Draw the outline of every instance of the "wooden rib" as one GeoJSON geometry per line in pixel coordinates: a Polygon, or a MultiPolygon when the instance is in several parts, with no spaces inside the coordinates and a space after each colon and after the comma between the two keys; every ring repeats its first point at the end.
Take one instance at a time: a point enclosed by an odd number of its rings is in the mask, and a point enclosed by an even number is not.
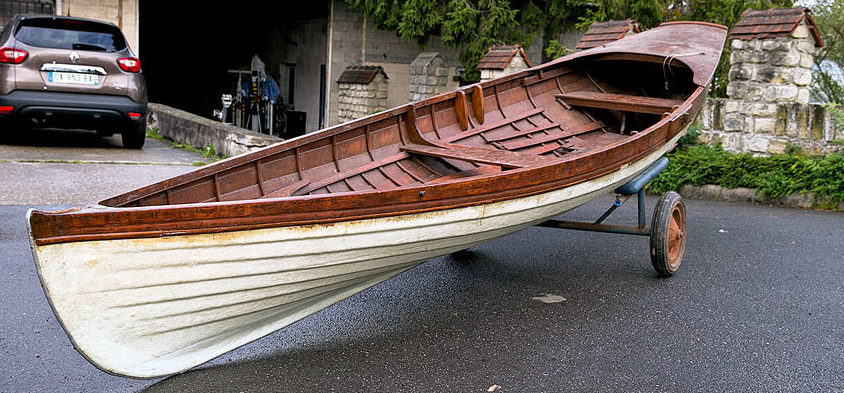
{"type": "Polygon", "coordinates": [[[298,190],[310,183],[310,181],[302,179],[288,185],[270,193],[263,196],[263,198],[273,198],[286,197],[291,195],[298,190]]]}
{"type": "Polygon", "coordinates": [[[398,167],[402,169],[404,171],[411,177],[417,181],[421,183],[425,182],[420,176],[416,174],[410,169],[400,161],[397,161],[396,163],[398,167]]]}
{"type": "Polygon", "coordinates": [[[262,197],[266,194],[263,183],[263,178],[261,170],[261,159],[257,159],[255,162],[256,175],[260,193],[262,197]]]}
{"type": "Polygon", "coordinates": [[[431,119],[431,124],[434,132],[438,140],[442,138],[437,127],[435,118],[434,105],[430,103],[429,108],[429,115],[431,119]]]}
{"type": "Polygon", "coordinates": [[[215,173],[212,177],[212,181],[214,186],[215,198],[216,196],[217,201],[222,201],[221,197],[222,197],[220,190],[219,180],[218,175],[220,173],[215,173]]]}
{"type": "Polygon", "coordinates": [[[541,108],[536,108],[532,110],[520,113],[509,118],[505,118],[493,123],[488,124],[482,127],[479,127],[459,133],[445,139],[446,142],[453,142],[467,138],[475,135],[481,133],[495,129],[543,112],[545,110],[541,108]]]}
{"type": "Polygon", "coordinates": [[[457,90],[454,101],[455,105],[455,110],[458,122],[462,130],[467,130],[469,126],[469,115],[467,107],[468,106],[467,101],[466,95],[462,90],[457,90]]]}
{"type": "Polygon", "coordinates": [[[594,122],[590,122],[569,129],[565,129],[562,133],[556,133],[540,136],[534,138],[508,142],[503,142],[502,144],[506,149],[511,150],[520,149],[569,137],[593,131],[602,127],[602,124],[594,122]]]}
{"type": "Polygon", "coordinates": [[[400,187],[404,185],[399,181],[396,179],[385,170],[383,166],[380,166],[377,168],[380,173],[390,181],[395,184],[395,185],[400,187]]]}
{"type": "Polygon", "coordinates": [[[474,148],[461,145],[450,144],[442,147],[417,145],[411,145],[403,146],[402,150],[411,153],[443,158],[450,158],[475,163],[497,165],[506,168],[518,168],[534,166],[545,164],[550,162],[544,157],[520,154],[501,150],[485,148],[474,148]]]}
{"type": "Polygon", "coordinates": [[[409,104],[406,106],[407,110],[405,113],[405,122],[406,130],[410,143],[419,144],[430,144],[421,134],[418,130],[416,124],[416,119],[415,110],[412,104],[409,104]]]}
{"type": "Polygon", "coordinates": [[[483,91],[480,85],[475,84],[470,88],[472,91],[472,106],[473,112],[476,118],[480,124],[484,123],[485,116],[484,101],[483,91]]]}
{"type": "MultiPolygon", "coordinates": [[[[370,142],[370,124],[366,124],[364,129],[365,133],[365,145],[367,153],[370,159],[374,161],[375,160],[373,155],[371,151],[370,142]]],[[[401,131],[399,126],[398,128],[397,126],[399,135],[401,135],[401,131]]]]}
{"type": "Polygon", "coordinates": [[[508,118],[502,107],[500,103],[500,100],[498,92],[498,85],[496,84],[497,85],[493,85],[493,95],[495,98],[497,108],[504,118],[508,118]]]}
{"type": "Polygon", "coordinates": [[[570,105],[596,108],[661,115],[663,112],[672,111],[674,107],[682,105],[683,101],[679,100],[620,94],[592,92],[590,91],[580,91],[555,95],[565,100],[570,105]]]}

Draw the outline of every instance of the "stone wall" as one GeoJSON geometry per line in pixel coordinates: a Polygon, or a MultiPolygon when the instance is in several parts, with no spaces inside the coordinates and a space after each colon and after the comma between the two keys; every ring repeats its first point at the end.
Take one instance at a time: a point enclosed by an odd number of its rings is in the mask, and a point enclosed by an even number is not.
{"type": "Polygon", "coordinates": [[[731,44],[732,49],[729,78],[730,82],[727,88],[727,96],[733,99],[769,103],[794,102],[808,105],[809,97],[809,88],[812,78],[811,70],[816,50],[813,39],[785,37],[773,39],[757,39],[749,41],[733,40],[731,44]]]}
{"type": "Polygon", "coordinates": [[[788,36],[772,38],[759,38],[748,40],[733,39],[730,44],[731,50],[729,80],[726,99],[709,99],[699,115],[698,121],[702,126],[700,138],[702,142],[719,143],[727,150],[762,155],[782,153],[790,146],[796,147],[808,153],[825,153],[841,150],[841,145],[834,141],[844,139],[844,130],[837,130],[827,109],[821,105],[809,104],[809,86],[812,80],[811,70],[817,49],[815,41],[805,23],[801,22],[788,36]]]}
{"type": "Polygon", "coordinates": [[[373,114],[387,109],[387,100],[388,82],[383,73],[378,73],[369,84],[355,83],[338,83],[338,91],[339,95],[338,108],[338,122],[343,123],[373,114]]]}
{"type": "Polygon", "coordinates": [[[440,54],[436,52],[423,52],[417,56],[410,66],[410,86],[409,101],[413,102],[451,90],[448,85],[449,70],[448,65],[440,54]]]}
{"type": "Polygon", "coordinates": [[[842,146],[834,141],[844,140],[844,129],[837,129],[827,108],[822,105],[813,104],[762,102],[709,98],[699,114],[697,121],[703,128],[700,138],[701,142],[713,144],[720,143],[726,150],[764,155],[785,152],[788,146],[795,146],[808,153],[826,153],[842,150],[842,146]]]}
{"type": "Polygon", "coordinates": [[[262,134],[204,118],[178,109],[159,104],[149,103],[148,127],[158,127],[159,134],[174,141],[186,144],[201,149],[211,145],[218,154],[226,156],[233,156],[259,149],[281,141],[282,140],[276,137],[262,134]]]}

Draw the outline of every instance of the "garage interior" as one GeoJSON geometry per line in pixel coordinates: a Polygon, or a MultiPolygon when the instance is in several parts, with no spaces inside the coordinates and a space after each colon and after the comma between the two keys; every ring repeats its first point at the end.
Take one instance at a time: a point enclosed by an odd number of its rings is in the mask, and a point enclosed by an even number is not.
{"type": "MultiPolygon", "coordinates": [[[[266,66],[266,74],[277,82],[280,97],[291,111],[304,112],[304,117],[288,121],[288,134],[315,130],[323,127],[324,81],[329,1],[291,2],[266,2],[247,0],[234,3],[223,3],[210,14],[208,9],[198,10],[197,5],[189,2],[139,1],[140,56],[148,88],[149,100],[187,111],[206,118],[213,118],[213,110],[222,110],[221,95],[227,94],[235,95],[238,75],[229,70],[249,71],[253,55],[257,54],[266,66]]],[[[249,80],[249,75],[244,73],[243,80],[249,80]]]]}

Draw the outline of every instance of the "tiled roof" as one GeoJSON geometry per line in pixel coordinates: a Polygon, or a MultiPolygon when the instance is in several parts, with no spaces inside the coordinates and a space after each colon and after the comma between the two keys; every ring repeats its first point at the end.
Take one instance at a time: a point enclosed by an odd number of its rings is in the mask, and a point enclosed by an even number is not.
{"type": "Polygon", "coordinates": [[[532,66],[531,65],[523,49],[520,45],[513,45],[511,46],[497,46],[490,48],[483,58],[479,62],[477,66],[478,69],[498,69],[503,70],[508,66],[515,55],[520,55],[528,66],[532,66]]]}
{"type": "Polygon", "coordinates": [[[797,7],[788,9],[746,10],[742,13],[741,18],[734,27],[731,32],[731,39],[749,40],[759,38],[767,38],[788,37],[798,26],[803,21],[809,29],[817,47],[823,46],[823,42],[821,38],[816,24],[811,16],[811,9],[803,7],[797,7]]]}
{"type": "Polygon", "coordinates": [[[588,30],[584,33],[575,49],[588,49],[602,45],[622,38],[632,31],[632,33],[639,33],[641,31],[637,23],[631,19],[602,22],[598,22],[591,24],[588,30]]]}
{"type": "Polygon", "coordinates": [[[336,82],[341,83],[369,84],[379,73],[383,75],[385,79],[389,79],[381,66],[372,66],[354,65],[346,68],[336,82]]]}

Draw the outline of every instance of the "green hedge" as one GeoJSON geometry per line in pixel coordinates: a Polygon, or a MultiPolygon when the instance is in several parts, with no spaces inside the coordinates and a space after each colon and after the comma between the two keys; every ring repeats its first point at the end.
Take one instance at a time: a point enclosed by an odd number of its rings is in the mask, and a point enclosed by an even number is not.
{"type": "Polygon", "coordinates": [[[677,189],[686,184],[698,186],[713,184],[728,188],[743,187],[753,188],[770,197],[783,197],[795,192],[799,193],[812,192],[815,196],[818,207],[833,208],[844,200],[844,153],[834,153],[823,156],[814,156],[795,153],[779,154],[768,157],[755,157],[747,153],[738,154],[725,151],[720,146],[698,145],[684,145],[669,154],[669,166],[647,187],[650,192],[659,193],[677,189]]]}

